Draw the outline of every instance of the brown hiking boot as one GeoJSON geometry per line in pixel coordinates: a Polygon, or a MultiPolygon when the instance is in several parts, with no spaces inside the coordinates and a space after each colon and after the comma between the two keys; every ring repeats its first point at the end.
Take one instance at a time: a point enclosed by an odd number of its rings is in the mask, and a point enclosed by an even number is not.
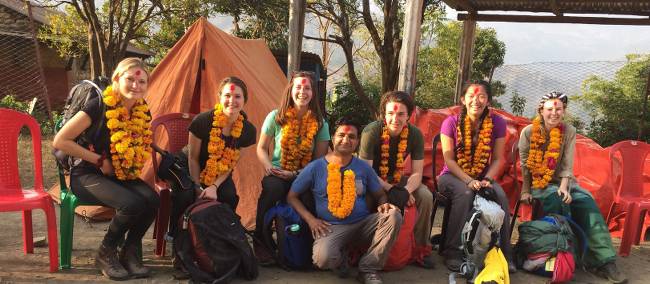
{"type": "Polygon", "coordinates": [[[131,277],[136,278],[145,278],[149,276],[150,270],[143,265],[139,256],[138,255],[138,247],[134,245],[130,245],[122,248],[119,257],[119,261],[123,266],[127,270],[131,277]]]}
{"type": "Polygon", "coordinates": [[[129,274],[119,262],[117,256],[117,250],[114,248],[109,248],[103,245],[101,245],[95,258],[95,264],[97,268],[101,270],[102,274],[112,280],[124,280],[129,279],[129,274]]]}

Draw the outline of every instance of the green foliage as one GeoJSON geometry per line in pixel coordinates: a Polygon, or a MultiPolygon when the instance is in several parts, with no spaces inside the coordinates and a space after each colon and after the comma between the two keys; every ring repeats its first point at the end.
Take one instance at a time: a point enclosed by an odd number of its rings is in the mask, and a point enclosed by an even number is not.
{"type": "MultiPolygon", "coordinates": [[[[40,112],[36,112],[31,115],[37,120],[40,125],[42,134],[45,135],[54,135],[54,127],[53,122],[61,116],[61,114],[54,112],[51,113],[52,120],[50,120],[46,113],[40,112]]],[[[5,108],[12,109],[26,113],[29,113],[29,101],[23,101],[17,100],[13,95],[8,95],[0,99],[0,108],[5,108]]]]}
{"type": "MultiPolygon", "coordinates": [[[[462,32],[462,23],[455,21],[444,22],[439,21],[432,23],[425,23],[428,38],[435,38],[435,45],[421,48],[418,57],[418,63],[415,101],[418,106],[425,108],[441,108],[453,105],[455,93],[459,53],[459,44],[462,32]]],[[[504,62],[505,50],[505,44],[498,40],[495,30],[490,28],[486,29],[477,28],[473,56],[472,78],[490,81],[495,68],[501,66],[504,62]]],[[[505,85],[497,81],[492,81],[493,99],[492,105],[500,108],[500,103],[495,99],[504,93],[505,85]]]]}
{"type": "Polygon", "coordinates": [[[511,98],[510,102],[510,106],[514,115],[521,116],[523,115],[527,101],[525,97],[521,96],[517,91],[514,91],[511,98]]]}
{"type": "MultiPolygon", "coordinates": [[[[364,126],[376,119],[371,110],[366,108],[358,96],[354,94],[354,91],[350,82],[348,80],[337,82],[326,103],[326,106],[328,110],[328,122],[330,126],[330,133],[333,133],[335,121],[344,116],[350,117],[364,126]]],[[[381,95],[381,86],[377,84],[365,83],[363,87],[366,93],[376,106],[378,106],[381,95]]]]}
{"type": "Polygon", "coordinates": [[[57,51],[61,57],[78,57],[86,55],[88,51],[87,26],[76,12],[72,6],[66,6],[63,13],[52,13],[48,15],[49,25],[41,25],[37,35],[38,38],[57,51]]]}
{"type": "Polygon", "coordinates": [[[0,108],[7,108],[16,110],[27,113],[29,110],[29,102],[16,100],[18,99],[11,95],[7,95],[0,99],[0,108]]]}
{"type": "Polygon", "coordinates": [[[589,137],[598,142],[601,146],[605,147],[622,140],[637,139],[639,128],[643,121],[643,134],[640,139],[646,141],[650,141],[650,114],[646,104],[645,115],[641,115],[644,111],[644,98],[646,94],[646,85],[650,71],[650,54],[640,55],[635,54],[627,56],[627,64],[619,70],[611,81],[595,76],[587,78],[582,85],[582,95],[578,96],[578,101],[583,103],[586,109],[595,115],[589,126],[587,132],[589,137]]]}
{"type": "Polygon", "coordinates": [[[234,19],[235,29],[233,34],[241,38],[255,39],[260,38],[264,39],[270,49],[286,49],[288,36],[289,4],[289,0],[267,0],[263,1],[255,0],[212,0],[215,5],[216,12],[222,14],[233,16],[234,19]]]}

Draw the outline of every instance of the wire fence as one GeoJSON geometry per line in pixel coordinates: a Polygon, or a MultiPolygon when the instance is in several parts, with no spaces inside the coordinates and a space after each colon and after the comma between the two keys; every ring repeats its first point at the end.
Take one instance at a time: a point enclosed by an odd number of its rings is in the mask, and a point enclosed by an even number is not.
{"type": "Polygon", "coordinates": [[[0,22],[0,99],[10,96],[21,102],[31,102],[30,109],[35,113],[39,113],[49,117],[49,104],[47,90],[41,66],[38,61],[37,52],[39,52],[38,48],[29,27],[29,19],[20,21],[9,18],[0,22]]]}
{"type": "Polygon", "coordinates": [[[569,96],[569,101],[567,113],[574,125],[578,126],[579,130],[584,131],[594,119],[594,114],[590,112],[579,102],[574,99],[581,94],[583,81],[591,76],[597,76],[606,80],[612,80],[619,69],[625,65],[626,61],[597,61],[593,62],[550,62],[503,66],[496,69],[492,80],[498,80],[506,85],[505,94],[497,98],[506,111],[527,117],[531,117],[535,115],[536,108],[541,96],[552,91],[559,91],[569,96]],[[520,105],[520,109],[513,108],[511,101],[516,95],[525,105],[520,105]]]}

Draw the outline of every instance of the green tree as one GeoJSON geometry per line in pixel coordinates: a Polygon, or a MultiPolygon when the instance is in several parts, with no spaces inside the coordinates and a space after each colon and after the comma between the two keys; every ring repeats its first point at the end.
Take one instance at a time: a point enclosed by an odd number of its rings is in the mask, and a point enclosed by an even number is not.
{"type": "MultiPolygon", "coordinates": [[[[128,0],[124,1],[110,0],[100,2],[84,0],[42,0],[46,5],[53,6],[64,5],[64,10],[70,13],[52,14],[51,19],[60,18],[54,21],[62,24],[58,30],[45,29],[41,37],[46,38],[53,42],[58,40],[71,42],[79,39],[78,31],[83,26],[85,34],[86,42],[85,46],[90,58],[90,69],[92,77],[99,75],[109,76],[118,62],[125,56],[127,47],[131,41],[146,36],[149,32],[151,21],[161,15],[165,10],[163,0],[128,0]],[[77,27],[62,26],[73,24],[77,27]],[[69,36],[69,38],[59,38],[62,36],[69,36]],[[70,19],[62,19],[70,16],[70,19]]],[[[54,46],[72,46],[72,44],[61,43],[54,46]]],[[[83,43],[78,46],[83,48],[83,43]]]]}
{"type": "MultiPolygon", "coordinates": [[[[354,95],[354,89],[349,81],[343,81],[337,82],[326,103],[328,111],[328,122],[330,126],[330,133],[334,131],[335,122],[340,118],[344,116],[348,116],[364,126],[377,118],[374,113],[364,105],[358,96],[354,95]]],[[[368,83],[364,83],[363,86],[364,91],[369,97],[373,104],[378,105],[381,95],[381,88],[378,84],[368,83]]]]}
{"type": "Polygon", "coordinates": [[[510,106],[512,110],[512,113],[518,116],[522,116],[524,112],[526,103],[527,102],[526,98],[522,96],[516,91],[514,91],[510,100],[510,106]]]}
{"type": "Polygon", "coordinates": [[[251,39],[264,38],[270,49],[286,49],[288,36],[289,0],[267,0],[263,1],[255,0],[210,0],[215,4],[216,12],[222,14],[233,16],[233,23],[234,27],[233,34],[239,37],[251,39]]]}
{"type": "MultiPolygon", "coordinates": [[[[419,51],[418,62],[415,102],[421,107],[428,108],[439,108],[451,106],[454,102],[458,61],[460,50],[459,44],[462,31],[462,23],[455,21],[439,22],[432,24],[428,24],[427,32],[424,37],[424,42],[434,39],[435,43],[431,46],[426,46],[419,51]]],[[[492,76],[496,67],[503,65],[505,53],[505,44],[497,39],[496,31],[490,28],[485,29],[477,28],[473,54],[472,79],[481,79],[491,82],[494,98],[503,94],[505,90],[505,85],[498,81],[492,81],[492,76]]],[[[495,99],[492,106],[500,107],[500,103],[495,99]]]]}
{"type": "Polygon", "coordinates": [[[588,136],[604,147],[611,145],[619,141],[629,139],[637,139],[640,127],[643,134],[640,139],[647,142],[650,140],[650,114],[644,104],[644,99],[647,93],[646,85],[650,71],[650,54],[641,55],[637,54],[627,55],[627,63],[619,70],[611,81],[595,76],[587,78],[582,85],[582,94],[578,96],[578,101],[582,103],[594,116],[587,130],[588,136]]]}

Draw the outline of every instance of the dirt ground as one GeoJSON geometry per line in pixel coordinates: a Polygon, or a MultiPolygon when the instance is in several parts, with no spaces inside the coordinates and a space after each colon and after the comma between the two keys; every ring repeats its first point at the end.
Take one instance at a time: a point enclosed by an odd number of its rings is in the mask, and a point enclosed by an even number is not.
{"type": "MultiPolygon", "coordinates": [[[[22,249],[22,222],[20,213],[3,213],[0,222],[2,228],[0,232],[0,284],[11,283],[83,283],[110,282],[94,268],[94,254],[109,222],[95,223],[87,223],[81,218],[75,218],[74,245],[72,256],[73,268],[53,273],[48,273],[48,247],[36,247],[33,255],[24,255],[22,249]]],[[[253,281],[245,281],[237,278],[233,283],[355,283],[356,270],[352,270],[351,277],[347,279],[340,279],[331,272],[323,271],[301,272],[287,272],[279,268],[261,268],[259,278],[253,281]]],[[[410,265],[400,271],[381,273],[385,283],[448,283],[449,272],[444,266],[441,258],[437,256],[437,266],[433,271],[410,265]]],[[[633,247],[631,256],[618,259],[620,269],[627,274],[631,283],[650,283],[650,244],[646,242],[633,247]]],[[[187,279],[180,281],[173,278],[170,257],[156,258],[153,253],[154,243],[151,237],[152,228],[144,239],[144,263],[153,269],[153,275],[150,279],[126,281],[130,283],[186,283],[187,279]]],[[[511,283],[546,283],[549,279],[528,274],[521,271],[511,275],[511,283]]],[[[44,214],[40,210],[33,213],[34,237],[42,237],[46,235],[44,214]]],[[[581,270],[576,272],[575,283],[608,283],[588,273],[581,270]]],[[[616,248],[621,240],[614,239],[616,248]]],[[[466,281],[458,279],[458,284],[466,281]]],[[[443,216],[440,211],[438,216],[443,216]]],[[[167,253],[170,249],[168,244],[167,253]]]]}

